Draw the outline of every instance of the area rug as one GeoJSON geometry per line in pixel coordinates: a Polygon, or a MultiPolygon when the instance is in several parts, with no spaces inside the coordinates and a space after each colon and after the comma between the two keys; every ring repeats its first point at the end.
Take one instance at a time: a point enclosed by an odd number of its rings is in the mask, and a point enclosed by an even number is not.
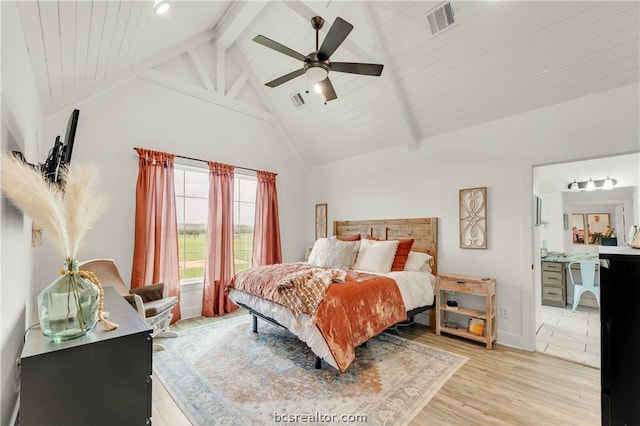
{"type": "Polygon", "coordinates": [[[251,425],[285,423],[294,424],[356,423],[378,425],[406,425],[429,401],[452,375],[466,362],[468,358],[386,333],[369,340],[366,347],[357,348],[356,359],[344,374],[323,362],[321,371],[314,368],[315,356],[306,345],[286,330],[259,321],[259,334],[252,333],[250,314],[181,331],[178,338],[163,340],[164,351],[154,353],[153,365],[155,374],[193,425],[211,425],[226,424],[251,425]]]}

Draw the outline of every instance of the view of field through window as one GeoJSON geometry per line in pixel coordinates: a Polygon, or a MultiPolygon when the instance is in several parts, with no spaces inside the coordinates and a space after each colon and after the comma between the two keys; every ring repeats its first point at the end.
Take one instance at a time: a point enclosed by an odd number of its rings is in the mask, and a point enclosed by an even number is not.
{"type": "MultiPolygon", "coordinates": [[[[207,170],[176,166],[174,175],[178,229],[180,273],[180,280],[186,280],[204,277],[207,234],[208,196],[209,175],[207,170]]],[[[235,272],[251,267],[255,208],[255,201],[257,184],[256,177],[236,175],[234,181],[234,244],[235,272]]]]}

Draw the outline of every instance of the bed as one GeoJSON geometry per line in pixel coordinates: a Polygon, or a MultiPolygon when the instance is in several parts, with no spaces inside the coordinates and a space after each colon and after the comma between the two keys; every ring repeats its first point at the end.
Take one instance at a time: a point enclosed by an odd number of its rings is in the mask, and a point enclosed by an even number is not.
{"type": "Polygon", "coordinates": [[[235,275],[226,288],[233,302],[249,310],[253,318],[253,331],[257,332],[258,318],[287,329],[307,344],[316,356],[316,368],[320,368],[322,360],[342,372],[346,371],[355,357],[355,347],[365,344],[368,339],[395,325],[412,321],[414,316],[433,307],[435,282],[437,271],[437,218],[413,218],[407,219],[343,221],[334,222],[334,237],[316,242],[308,262],[298,262],[250,268],[235,275]],[[357,257],[337,268],[335,264],[319,266],[314,258],[320,243],[339,247],[345,259],[350,247],[357,247],[357,257]],[[388,250],[393,250],[393,272],[371,271],[379,267],[371,264],[380,255],[384,262],[388,262],[388,250]],[[292,298],[286,295],[298,294],[294,289],[306,291],[301,303],[300,295],[292,298]],[[410,251],[405,249],[411,239],[410,251]],[[401,259],[401,250],[406,258],[401,259]]]}

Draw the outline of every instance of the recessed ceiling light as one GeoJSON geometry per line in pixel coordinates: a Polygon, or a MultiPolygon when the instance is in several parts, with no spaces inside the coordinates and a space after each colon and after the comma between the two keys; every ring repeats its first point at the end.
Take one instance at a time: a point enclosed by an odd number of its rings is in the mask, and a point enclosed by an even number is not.
{"type": "Polygon", "coordinates": [[[170,8],[170,4],[169,0],[155,0],[153,7],[154,14],[155,13],[159,15],[166,13],[169,9],[170,8]]]}

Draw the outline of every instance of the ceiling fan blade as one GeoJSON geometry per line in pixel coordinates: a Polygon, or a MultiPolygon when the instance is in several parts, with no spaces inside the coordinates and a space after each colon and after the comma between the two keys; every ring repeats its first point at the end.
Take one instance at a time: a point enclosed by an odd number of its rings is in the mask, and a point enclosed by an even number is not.
{"type": "Polygon", "coordinates": [[[360,63],[338,62],[331,62],[330,67],[331,71],[375,76],[380,76],[383,69],[383,65],[377,64],[360,63]]]}
{"type": "Polygon", "coordinates": [[[344,41],[353,28],[351,24],[339,17],[337,17],[326,36],[317,54],[319,59],[322,61],[327,60],[344,41]]]}
{"type": "Polygon", "coordinates": [[[261,35],[257,35],[257,36],[253,38],[253,41],[266,47],[270,48],[300,61],[305,62],[307,58],[303,55],[279,43],[272,40],[261,35]]]}
{"type": "Polygon", "coordinates": [[[304,68],[297,70],[282,76],[273,80],[264,84],[267,86],[272,87],[276,87],[293,79],[304,74],[305,74],[305,72],[304,68]]]}
{"type": "Polygon", "coordinates": [[[326,102],[336,99],[337,97],[336,93],[332,84],[328,77],[326,79],[319,82],[318,83],[321,89],[322,95],[324,99],[325,103],[326,102]]]}

